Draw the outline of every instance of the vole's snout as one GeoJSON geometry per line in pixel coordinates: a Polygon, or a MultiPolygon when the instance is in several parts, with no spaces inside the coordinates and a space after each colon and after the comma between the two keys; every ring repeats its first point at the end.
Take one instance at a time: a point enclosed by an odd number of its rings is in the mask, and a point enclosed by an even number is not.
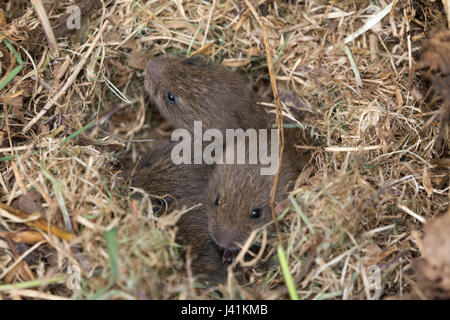
{"type": "Polygon", "coordinates": [[[237,243],[241,237],[241,233],[237,228],[227,229],[219,228],[216,232],[216,241],[219,246],[222,250],[222,263],[227,264],[231,264],[239,253],[240,249],[237,243]]]}
{"type": "Polygon", "coordinates": [[[150,82],[158,83],[161,81],[164,67],[165,63],[165,61],[162,57],[158,57],[156,58],[150,59],[147,63],[145,76],[147,81],[152,81],[150,82]]]}
{"type": "Polygon", "coordinates": [[[240,234],[239,230],[235,228],[227,230],[223,229],[224,228],[219,228],[216,233],[216,239],[217,243],[221,248],[226,249],[237,249],[238,247],[235,240],[239,239],[240,235],[240,234]]]}

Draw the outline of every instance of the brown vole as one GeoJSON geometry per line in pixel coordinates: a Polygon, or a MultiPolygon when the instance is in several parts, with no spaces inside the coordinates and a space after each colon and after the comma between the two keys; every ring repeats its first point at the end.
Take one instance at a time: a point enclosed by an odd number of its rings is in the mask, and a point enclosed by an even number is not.
{"type": "MultiPolygon", "coordinates": [[[[222,251],[217,245],[211,237],[208,231],[208,217],[202,206],[191,211],[184,213],[177,224],[178,229],[177,236],[179,242],[187,246],[191,246],[190,256],[191,260],[191,268],[193,275],[200,279],[209,281],[214,283],[221,282],[225,279],[227,271],[227,265],[222,263],[222,251]]],[[[197,202],[193,199],[189,200],[193,200],[190,204],[197,202]]]]}
{"type": "MultiPolygon", "coordinates": [[[[227,264],[232,260],[239,250],[237,245],[243,243],[254,229],[271,221],[270,198],[273,176],[261,176],[261,165],[220,165],[203,167],[195,165],[175,166],[167,156],[156,153],[149,157],[157,160],[157,165],[153,168],[154,160],[143,162],[150,168],[137,171],[137,184],[150,191],[155,190],[161,194],[170,194],[186,203],[201,200],[204,206],[184,215],[179,222],[179,233],[184,243],[191,245],[194,259],[192,264],[194,273],[202,273],[214,277],[223,278],[227,264]],[[184,179],[193,180],[191,189],[183,187],[189,186],[189,182],[179,183],[184,179]],[[203,195],[202,188],[209,178],[206,190],[203,195]],[[188,173],[179,173],[184,169],[188,173]]],[[[247,85],[241,76],[218,64],[212,64],[200,57],[195,57],[184,59],[172,56],[163,56],[149,60],[147,65],[145,87],[153,102],[162,114],[174,127],[192,130],[195,121],[201,120],[204,129],[215,128],[221,131],[234,128],[271,128],[275,118],[256,102],[262,100],[247,85]]],[[[282,199],[289,181],[294,180],[301,166],[291,159],[295,153],[292,148],[287,150],[279,181],[276,201],[282,199]]],[[[167,150],[158,153],[166,154],[167,150]]]]}
{"type": "Polygon", "coordinates": [[[267,114],[263,107],[256,103],[261,100],[240,75],[228,69],[223,65],[209,62],[200,56],[196,56],[184,59],[174,56],[167,55],[150,59],[147,65],[145,76],[145,88],[153,102],[157,107],[162,115],[176,128],[192,129],[194,121],[202,121],[204,129],[214,128],[223,131],[228,128],[269,128],[268,121],[274,121],[274,117],[267,114]]]}
{"type": "Polygon", "coordinates": [[[158,145],[155,149],[147,153],[142,159],[132,178],[132,186],[142,188],[152,195],[163,197],[170,201],[184,199],[198,196],[204,188],[213,169],[213,165],[199,164],[174,164],[171,157],[172,148],[177,142],[164,141],[158,145]]]}
{"type": "MultiPolygon", "coordinates": [[[[243,244],[253,230],[271,221],[270,196],[274,175],[261,176],[261,169],[262,165],[258,164],[187,165],[175,165],[172,161],[170,155],[173,142],[160,144],[152,153],[142,159],[141,165],[134,176],[133,186],[140,186],[150,193],[163,197],[170,194],[169,203],[174,203],[171,199],[176,200],[172,208],[184,206],[188,207],[201,203],[200,207],[184,214],[177,223],[178,231],[177,235],[180,242],[191,246],[192,270],[195,275],[214,282],[220,282],[225,279],[227,266],[232,261],[239,251],[239,244],[243,244]]],[[[295,180],[304,162],[297,162],[297,158],[290,151],[284,155],[276,196],[276,201],[281,201],[286,194],[288,183],[295,180]]]]}
{"type": "MultiPolygon", "coordinates": [[[[270,205],[271,191],[275,175],[261,175],[261,164],[218,164],[211,175],[203,196],[204,209],[208,217],[208,231],[214,241],[222,250],[222,259],[224,263],[230,263],[240,250],[239,245],[243,245],[252,231],[272,221],[272,217],[270,205]]],[[[287,196],[289,182],[294,182],[304,162],[299,162],[290,154],[286,154],[281,167],[275,199],[276,204],[287,196]]]]}
{"type": "MultiPolygon", "coordinates": [[[[168,205],[169,210],[201,204],[201,195],[205,187],[213,168],[212,165],[183,164],[179,165],[174,164],[171,158],[171,152],[174,142],[164,141],[153,150],[147,153],[142,159],[132,178],[131,186],[143,188],[151,195],[163,198],[168,205]]],[[[210,236],[208,230],[208,218],[204,210],[200,207],[187,212],[177,221],[177,241],[187,246],[191,246],[191,268],[194,275],[200,278],[214,282],[219,282],[223,280],[226,274],[226,266],[222,264],[221,254],[219,249],[210,236]]]]}

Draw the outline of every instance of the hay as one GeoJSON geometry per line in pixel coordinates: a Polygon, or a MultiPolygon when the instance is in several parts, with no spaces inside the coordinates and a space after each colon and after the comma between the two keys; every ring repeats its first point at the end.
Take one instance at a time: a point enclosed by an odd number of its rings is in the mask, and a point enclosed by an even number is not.
{"type": "MultiPolygon", "coordinates": [[[[136,161],[138,155],[152,146],[147,140],[168,136],[167,126],[148,104],[143,88],[143,69],[148,58],[165,53],[188,55],[198,51],[205,53],[213,60],[242,70],[257,87],[267,87],[269,80],[262,32],[246,4],[240,1],[202,1],[105,2],[92,0],[76,1],[81,9],[81,30],[68,30],[66,9],[72,2],[41,0],[51,27],[42,28],[43,12],[37,13],[30,3],[10,0],[0,4],[0,84],[5,81],[1,92],[0,202],[27,212],[12,201],[29,202],[27,195],[36,190],[42,198],[39,209],[26,221],[15,218],[8,207],[2,207],[0,214],[0,298],[56,298],[163,299],[233,298],[288,299],[289,295],[276,256],[263,254],[266,268],[245,267],[246,280],[238,285],[231,275],[227,284],[208,289],[185,275],[185,262],[181,257],[185,249],[175,242],[174,212],[158,218],[153,212],[150,199],[143,191],[130,189],[120,176],[121,162],[136,161]],[[28,234],[36,227],[36,219],[43,219],[52,226],[72,232],[73,240],[69,243],[55,233],[28,234]],[[67,286],[77,275],[81,271],[81,288],[73,290],[67,286]],[[52,51],[52,30],[58,44],[59,57],[51,56],[52,51]],[[24,65],[12,79],[4,80],[20,64],[19,55],[24,65]],[[133,194],[142,194],[142,201],[135,200],[133,194]],[[7,38],[16,53],[4,44],[7,38]]],[[[361,30],[372,17],[391,2],[380,0],[380,8],[369,1],[306,1],[252,2],[266,28],[278,86],[287,87],[303,99],[306,116],[300,121],[313,143],[297,147],[311,150],[311,161],[298,180],[284,219],[283,246],[299,299],[373,299],[406,296],[415,278],[410,261],[419,255],[424,222],[447,212],[449,195],[448,137],[441,151],[434,147],[439,134],[439,112],[442,99],[431,89],[430,72],[421,61],[421,48],[436,30],[445,27],[446,19],[441,3],[416,0],[397,1],[387,15],[344,46],[345,39],[361,30]],[[372,289],[373,274],[369,266],[377,266],[381,274],[379,289],[372,289]]],[[[269,241],[270,253],[276,252],[274,241],[269,241]]]]}

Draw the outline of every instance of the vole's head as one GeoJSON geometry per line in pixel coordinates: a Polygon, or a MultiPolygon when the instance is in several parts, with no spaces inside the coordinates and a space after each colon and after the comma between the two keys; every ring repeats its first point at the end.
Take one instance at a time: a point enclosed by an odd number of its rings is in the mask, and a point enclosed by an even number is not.
{"type": "MultiPolygon", "coordinates": [[[[193,129],[193,121],[203,120],[203,128],[215,128],[219,129],[248,127],[241,118],[243,114],[248,114],[249,118],[261,117],[261,115],[254,115],[256,96],[241,76],[220,64],[210,63],[199,56],[187,58],[182,58],[167,55],[154,58],[147,63],[145,78],[145,87],[151,99],[165,118],[169,120],[175,127],[180,128],[193,129]]],[[[251,123],[258,124],[252,119],[251,123]]]]}
{"type": "MultiPolygon", "coordinates": [[[[223,261],[228,263],[232,261],[239,251],[239,245],[243,245],[252,231],[268,223],[272,220],[270,204],[271,192],[274,176],[270,175],[260,175],[260,165],[223,164],[215,167],[207,186],[203,203],[208,216],[208,229],[211,236],[216,243],[223,251],[223,261]]],[[[284,168],[280,176],[276,196],[276,202],[281,200],[285,196],[288,182],[296,177],[293,168],[284,168]]]]}

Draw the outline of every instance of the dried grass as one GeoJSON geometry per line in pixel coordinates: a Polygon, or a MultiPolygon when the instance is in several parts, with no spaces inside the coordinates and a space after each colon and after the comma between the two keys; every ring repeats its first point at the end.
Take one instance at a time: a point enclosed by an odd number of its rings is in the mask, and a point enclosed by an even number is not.
{"type": "MultiPolygon", "coordinates": [[[[232,275],[225,285],[207,288],[186,277],[183,250],[175,241],[174,212],[161,217],[155,216],[148,196],[141,190],[131,190],[120,176],[120,161],[135,161],[139,154],[152,144],[134,141],[167,136],[166,126],[148,105],[143,89],[143,69],[148,58],[165,53],[188,55],[198,51],[206,53],[212,60],[240,69],[259,87],[268,86],[269,80],[262,32],[245,3],[240,1],[213,1],[214,7],[204,1],[81,1],[82,29],[75,32],[64,28],[65,8],[72,3],[59,1],[41,1],[57,38],[59,57],[51,57],[47,40],[36,13],[28,2],[17,5],[11,0],[0,4],[0,39],[8,39],[24,62],[24,67],[1,91],[0,102],[5,106],[0,121],[0,167],[1,203],[14,206],[14,201],[35,190],[43,197],[42,216],[50,224],[72,232],[74,238],[70,243],[46,231],[26,248],[17,237],[31,228],[23,221],[15,221],[7,209],[0,213],[0,298],[26,298],[192,299],[205,298],[288,299],[289,295],[276,256],[263,254],[266,268],[246,267],[246,281],[238,285],[232,275]],[[82,275],[80,290],[68,290],[65,281],[73,281],[73,268],[78,268],[82,275]],[[143,194],[141,202],[134,199],[135,193],[143,194]]],[[[440,3],[415,0],[398,1],[386,17],[343,47],[344,39],[358,31],[379,8],[367,1],[275,1],[265,5],[252,1],[266,29],[278,85],[289,88],[303,99],[308,114],[302,121],[314,144],[298,148],[311,149],[311,160],[304,174],[299,177],[284,219],[283,245],[299,299],[371,299],[405,296],[415,278],[411,271],[411,260],[420,255],[420,243],[424,222],[447,211],[449,198],[448,145],[440,153],[434,146],[439,133],[439,109],[441,101],[430,88],[429,72],[421,62],[420,50],[432,32],[445,26],[446,20],[440,3]],[[371,290],[368,266],[380,267],[382,290],[371,290]]],[[[2,41],[0,45],[1,79],[19,64],[2,41]]],[[[271,253],[276,252],[275,239],[267,243],[271,253]]],[[[390,2],[379,0],[384,8],[390,2]]]]}

